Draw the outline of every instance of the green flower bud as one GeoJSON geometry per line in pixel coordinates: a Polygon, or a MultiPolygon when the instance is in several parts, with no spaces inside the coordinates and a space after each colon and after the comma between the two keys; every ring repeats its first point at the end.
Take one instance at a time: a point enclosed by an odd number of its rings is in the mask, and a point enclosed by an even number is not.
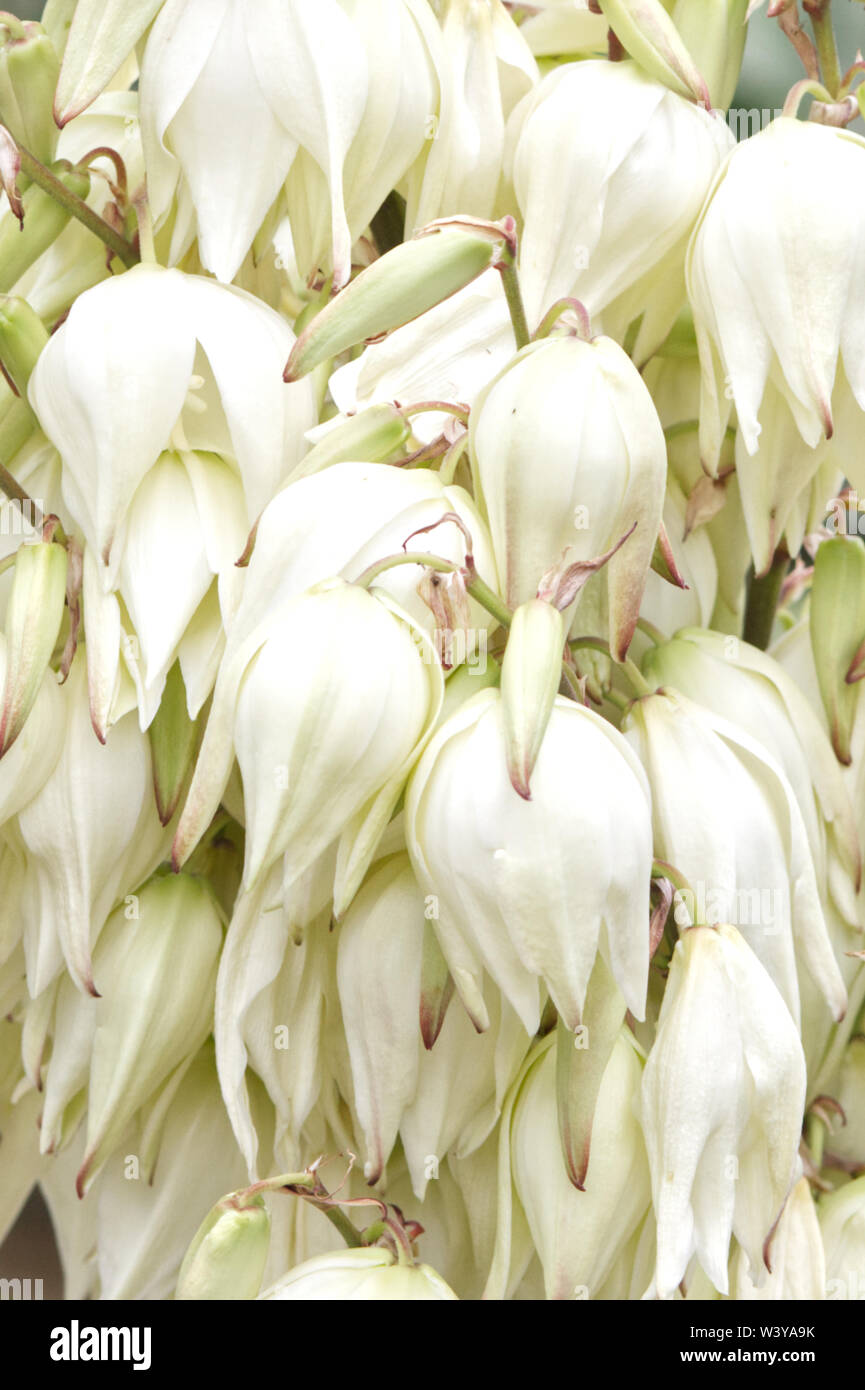
{"type": "Polygon", "coordinates": [[[339,462],[384,462],[399,450],[411,436],[411,429],[403,414],[392,403],[377,404],[348,417],[327,429],[293,471],[289,481],[293,483],[339,462]]]}
{"type": "Polygon", "coordinates": [[[537,597],[519,606],[513,615],[502,669],[501,686],[508,769],[512,785],[525,800],[531,800],[530,779],[543,739],[561,679],[562,658],[566,634],[564,617],[554,605],[537,597]]]}
{"type": "Polygon", "coordinates": [[[708,108],[711,102],[704,78],[698,70],[673,21],[659,0],[598,0],[599,6],[611,28],[631,57],[652,77],[679,94],[701,102],[708,108]]]}
{"type": "Polygon", "coordinates": [[[24,299],[10,296],[0,299],[0,360],[21,396],[25,395],[31,372],[49,336],[41,319],[24,299]]]}
{"type": "Polygon", "coordinates": [[[858,539],[838,536],[824,542],[817,552],[811,596],[810,617],[811,642],[820,690],[837,758],[846,765],[851,762],[850,740],[860,691],[858,679],[852,679],[861,645],[865,636],[865,551],[858,539]]]}
{"type": "Polygon", "coordinates": [[[58,637],[65,604],[67,569],[67,552],[60,544],[41,543],[21,545],[16,558],[12,590],[6,615],[7,664],[0,717],[0,758],[8,750],[21,731],[35,701],[58,637]]]}
{"type": "Polygon", "coordinates": [[[157,807],[162,825],[167,825],[173,815],[193,764],[197,747],[197,722],[189,717],[187,705],[187,694],[179,661],[175,661],[168,674],[159,707],[148,730],[153,761],[154,785],[157,807]]]}
{"type": "Polygon", "coordinates": [[[726,110],[732,100],[738,81],[746,41],[748,0],[675,0],[672,10],[672,19],[683,43],[705,79],[714,108],[726,110]]]}
{"type": "Polygon", "coordinates": [[[284,1301],[382,1301],[455,1300],[457,1296],[436,1271],[426,1264],[398,1263],[391,1252],[381,1247],[347,1249],[318,1256],[297,1266],[262,1295],[262,1299],[284,1301]]]}
{"type": "Polygon", "coordinates": [[[175,1296],[176,1300],[250,1300],[256,1297],[260,1288],[269,1249],[271,1221],[261,1195],[251,1197],[239,1194],[224,1199],[215,1205],[204,1219],[187,1251],[180,1269],[175,1296]]]}
{"type": "Polygon", "coordinates": [[[497,235],[496,224],[473,223],[468,218],[434,225],[378,259],[336,296],[301,333],[291,352],[284,375],[286,381],[296,381],[320,363],[361,342],[382,336],[414,319],[467,286],[500,258],[502,247],[511,233],[504,223],[497,235]]]}
{"type": "Polygon", "coordinates": [[[53,43],[41,24],[33,22],[20,22],[15,26],[5,20],[0,23],[0,110],[3,122],[18,141],[41,162],[46,163],[53,158],[58,136],[52,109],[59,68],[57,56],[53,43]]]}
{"type": "MultiPolygon", "coordinates": [[[[8,293],[23,274],[54,242],[69,222],[72,213],[50,195],[32,184],[23,195],[23,228],[10,210],[0,220],[0,293],[8,293]]],[[[86,198],[90,185],[90,177],[87,172],[70,168],[64,160],[53,167],[53,171],[64,188],[80,198],[86,198]]]]}
{"type": "Polygon", "coordinates": [[[111,80],[149,25],[162,4],[162,0],[79,0],[69,31],[54,104],[56,122],[61,127],[87,107],[111,80]]]}

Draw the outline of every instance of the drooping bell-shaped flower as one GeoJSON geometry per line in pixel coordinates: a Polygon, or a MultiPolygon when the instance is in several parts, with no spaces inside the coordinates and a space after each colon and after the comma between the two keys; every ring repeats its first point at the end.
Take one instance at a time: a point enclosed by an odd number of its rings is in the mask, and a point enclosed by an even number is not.
{"type": "Polygon", "coordinates": [[[176,191],[177,207],[169,255],[173,263],[185,252],[197,230],[202,264],[225,282],[232,280],[291,171],[286,201],[303,279],[323,265],[333,272],[336,289],[349,280],[352,243],[420,153],[440,97],[430,46],[438,38],[431,13],[419,0],[378,0],[363,5],[343,0],[168,0],[150,32],[142,66],[142,127],[156,223],[167,220],[176,191]]]}
{"type": "Polygon", "coordinates": [[[845,1014],[846,992],[826,926],[814,863],[803,818],[790,783],[770,754],[741,728],[666,687],[633,703],[625,716],[622,727],[645,768],[652,791],[655,853],[682,874],[690,887],[679,891],[675,909],[677,924],[732,922],[737,926],[774,981],[795,1020],[799,1020],[798,960],[814,978],[836,1020],[845,1014]]]}
{"type": "Polygon", "coordinates": [[[655,1284],[659,1297],[672,1298],[694,1253],[718,1291],[727,1293],[729,1240],[734,1234],[748,1256],[752,1279],[759,1281],[764,1248],[792,1184],[805,1097],[805,1062],[796,1027],[784,1002],[759,960],[735,928],[724,925],[685,930],[674,951],[655,1040],[642,1079],[642,1124],[649,1156],[658,1238],[655,1284]]]}
{"type": "Polygon", "coordinates": [[[534,325],[555,300],[575,295],[585,304],[597,328],[620,340],[629,324],[640,315],[644,317],[633,353],[641,364],[666,337],[685,298],[683,272],[687,241],[710,185],[733,140],[724,121],[646,76],[633,62],[588,61],[556,67],[514,111],[510,172],[523,220],[520,259],[521,280],[530,324],[534,325]]]}
{"type": "Polygon", "coordinates": [[[649,796],[641,769],[616,729],[586,708],[557,696],[534,768],[529,801],[513,788],[508,771],[506,730],[500,693],[486,689],[465,703],[435,733],[409,784],[406,805],[406,839],[416,872],[425,892],[438,896],[439,914],[433,925],[457,989],[477,1027],[489,1025],[480,983],[486,970],[532,1034],[539,1025],[542,983],[548,990],[568,1028],[579,1025],[589,975],[599,948],[604,954],[633,1013],[643,1017],[648,969],[647,885],[652,862],[649,796]],[[571,891],[578,878],[582,891],[571,891]]]}
{"type": "Polygon", "coordinates": [[[703,392],[700,419],[701,450],[706,467],[716,472],[721,444],[731,407],[735,405],[742,445],[736,456],[757,571],[766,568],[797,498],[825,461],[825,441],[834,438],[841,466],[857,481],[855,436],[865,404],[862,327],[855,309],[865,264],[861,252],[865,140],[854,132],[782,116],[757,135],[737,145],[712,191],[689,246],[687,273],[703,372],[703,392]]]}

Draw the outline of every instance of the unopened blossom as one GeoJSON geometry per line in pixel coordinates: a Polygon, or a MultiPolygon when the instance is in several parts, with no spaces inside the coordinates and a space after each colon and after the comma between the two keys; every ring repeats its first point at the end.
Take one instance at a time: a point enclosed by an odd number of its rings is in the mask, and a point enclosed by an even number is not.
{"type": "Polygon", "coordinates": [[[387,1249],[375,1247],[337,1251],[317,1257],[297,1266],[259,1297],[264,1300],[287,1301],[397,1300],[401,1301],[454,1300],[458,1297],[437,1273],[428,1265],[401,1262],[387,1249]]]}

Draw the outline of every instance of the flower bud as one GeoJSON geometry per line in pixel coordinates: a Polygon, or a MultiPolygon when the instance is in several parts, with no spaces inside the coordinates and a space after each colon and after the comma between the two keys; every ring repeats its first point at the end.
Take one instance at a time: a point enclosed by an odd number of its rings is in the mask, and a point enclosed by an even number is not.
{"type": "Polygon", "coordinates": [[[19,21],[20,32],[4,20],[6,32],[0,45],[0,110],[4,123],[17,141],[45,165],[54,157],[58,133],[53,119],[52,104],[58,73],[58,60],[53,44],[40,23],[19,21]]]}
{"type": "Polygon", "coordinates": [[[187,707],[186,692],[179,664],[175,663],[169,672],[158,710],[148,730],[153,764],[154,787],[157,807],[161,823],[166,826],[173,816],[194,764],[198,732],[195,721],[190,718],[187,707]]]}
{"type": "Polygon", "coordinates": [[[562,615],[553,605],[540,599],[534,599],[517,607],[511,622],[501,677],[502,704],[506,740],[508,769],[512,785],[527,800],[531,798],[530,780],[562,677],[562,657],[565,640],[565,627],[562,615]]]}
{"type": "Polygon", "coordinates": [[[660,0],[598,0],[599,7],[614,33],[628,53],[650,75],[680,95],[699,101],[708,109],[712,104],[706,84],[684,43],[675,24],[660,0]]]}
{"type": "MultiPolygon", "coordinates": [[[[61,754],[65,734],[64,699],[53,672],[46,671],[35,690],[29,716],[18,737],[0,762],[0,824],[7,822],[32,801],[51,775],[61,754]]],[[[0,677],[4,689],[8,686],[7,667],[7,645],[5,637],[0,637],[0,677]]]]}
{"type": "Polygon", "coordinates": [[[648,1151],[658,1235],[656,1286],[659,1297],[672,1298],[694,1254],[718,1291],[727,1294],[729,1242],[733,1233],[748,1257],[752,1280],[759,1281],[764,1250],[793,1180],[805,1095],[805,1061],[796,1029],[787,1007],[762,965],[735,928],[725,925],[685,930],[674,951],[656,1035],[642,1079],[642,1125],[648,1151]]]}
{"type": "Polygon", "coordinates": [[[855,665],[865,634],[865,551],[859,539],[836,536],[823,542],[816,554],[812,587],[809,623],[814,662],[823,705],[829,724],[833,747],[838,758],[844,765],[851,762],[851,738],[860,696],[860,686],[855,674],[855,665]]]}
{"type": "Polygon", "coordinates": [[[435,733],[412,778],[406,797],[406,840],[423,889],[438,896],[439,916],[433,924],[456,986],[476,1027],[484,1028],[489,1020],[479,984],[486,969],[531,1034],[537,1030],[540,1016],[539,982],[547,987],[568,1029],[579,1025],[589,975],[600,947],[634,1015],[643,1017],[648,967],[647,897],[651,865],[650,803],[642,771],[616,729],[586,708],[557,696],[534,770],[531,801],[525,801],[513,788],[507,773],[505,724],[500,693],[487,689],[468,701],[435,733]],[[579,873],[582,889],[577,895],[568,886],[579,873]],[[586,798],[574,800],[574,785],[587,788],[586,798]]]}
{"type": "Polygon", "coordinates": [[[163,0],[78,0],[66,43],[54,104],[56,122],[61,127],[85,110],[111,80],[150,24],[163,0]]]}
{"type": "Polygon", "coordinates": [[[390,1251],[380,1247],[346,1249],[315,1257],[297,1266],[261,1295],[261,1299],[284,1301],[296,1300],[309,1301],[379,1301],[454,1300],[458,1297],[432,1268],[424,1264],[399,1263],[390,1251]]]}
{"type": "Polygon", "coordinates": [[[411,429],[404,415],[392,404],[382,402],[324,427],[324,431],[315,430],[308,432],[307,437],[314,441],[313,446],[292,472],[289,482],[295,482],[321,471],[337,463],[352,461],[384,462],[399,451],[411,436],[411,429]]]}
{"type": "Polygon", "coordinates": [[[40,542],[21,546],[16,556],[13,585],[5,617],[6,652],[6,669],[0,711],[0,758],[6,753],[20,733],[35,702],[57,642],[64,611],[67,575],[67,552],[58,544],[40,542]]]}
{"type": "Polygon", "coordinates": [[[636,531],[608,562],[605,576],[609,597],[609,639],[615,655],[624,656],[633,632],[661,518],[666,462],[663,434],[650,395],[624,351],[610,339],[557,338],[525,347],[480,395],[470,418],[470,443],[474,473],[489,519],[490,531],[507,602],[512,607],[535,596],[542,576],[565,555],[567,562],[586,561],[609,550],[636,525],[636,531]]]}
{"type": "Polygon", "coordinates": [[[222,1199],[205,1217],[186,1253],[179,1273],[175,1300],[252,1300],[258,1295],[266,1263],[270,1240],[270,1217],[262,1197],[241,1193],[222,1199]]]}
{"type": "Polygon", "coordinates": [[[31,373],[38,357],[48,340],[49,335],[40,318],[25,300],[9,296],[0,300],[0,361],[22,397],[26,396],[27,387],[31,373]]]}
{"type": "Polygon", "coordinates": [[[813,977],[836,1019],[844,1017],[846,993],[829,937],[820,898],[816,872],[803,820],[790,783],[769,753],[741,729],[668,688],[634,702],[624,718],[622,728],[647,771],[653,796],[655,854],[683,874],[691,887],[677,893],[675,915],[677,925],[731,923],[737,927],[765,967],[797,1023],[799,1019],[798,965],[813,977]]]}
{"type": "Polygon", "coordinates": [[[103,996],[94,1003],[96,1023],[90,1068],[86,1152],[76,1182],[82,1196],[120,1139],[132,1116],[183,1061],[196,1052],[209,1034],[212,1024],[216,971],[223,938],[220,914],[205,884],[186,875],[153,880],[138,894],[138,917],[129,921],[122,908],[113,915],[94,954],[94,973],[103,996]]]}
{"type": "MultiPolygon", "coordinates": [[[[7,294],[25,272],[55,241],[71,218],[71,212],[50,195],[34,184],[29,187],[23,195],[23,226],[12,211],[8,210],[0,218],[0,293],[7,294]]],[[[65,189],[80,198],[86,198],[90,185],[90,176],[87,171],[70,168],[64,160],[51,169],[65,189]]]]}
{"type": "Polygon", "coordinates": [[[621,1032],[603,1074],[596,1108],[591,1154],[583,1192],[573,1187],[565,1167],[557,1135],[556,1048],[574,1045],[564,1033],[530,1069],[520,1089],[513,1113],[511,1143],[514,1188],[526,1215],[543,1270],[547,1299],[569,1299],[595,1296],[614,1263],[648,1209],[651,1194],[645,1148],[635,1110],[643,1070],[633,1038],[621,1032]]]}
{"type": "Polygon", "coordinates": [[[725,122],[648,77],[632,62],[587,61],[555,67],[516,109],[508,131],[512,139],[511,175],[523,221],[520,254],[520,277],[529,323],[537,323],[547,308],[561,297],[577,296],[589,312],[594,328],[621,342],[631,322],[643,317],[631,355],[641,367],[671,330],[685,298],[683,270],[688,239],[719,166],[734,140],[725,122]]]}
{"type": "Polygon", "coordinates": [[[324,361],[365,340],[382,336],[414,319],[470,284],[497,260],[508,233],[503,224],[497,241],[494,224],[480,224],[476,230],[468,219],[433,225],[372,263],[341,291],[305,328],[292,349],[284,373],[285,381],[296,381],[324,361]]]}
{"type": "Polygon", "coordinates": [[[747,13],[750,0],[674,0],[671,11],[671,18],[685,47],[705,80],[714,109],[726,110],[732,101],[739,78],[747,32],[747,13]]]}

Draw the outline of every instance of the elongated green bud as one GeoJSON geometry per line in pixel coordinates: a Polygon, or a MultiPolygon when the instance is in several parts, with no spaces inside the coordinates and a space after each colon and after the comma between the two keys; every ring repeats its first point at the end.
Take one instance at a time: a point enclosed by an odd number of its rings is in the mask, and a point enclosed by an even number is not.
{"type": "MultiPolygon", "coordinates": [[[[11,212],[7,212],[0,221],[0,293],[8,293],[23,274],[54,242],[70,220],[72,213],[50,195],[34,184],[23,195],[23,228],[11,212]]],[[[53,167],[53,171],[66,190],[84,199],[90,188],[90,178],[86,172],[70,168],[65,161],[53,167]]]]}
{"type": "Polygon", "coordinates": [[[738,81],[746,41],[748,0],[675,0],[672,10],[672,18],[681,39],[706,81],[714,108],[725,110],[730,106],[738,81]]]}
{"type": "Polygon", "coordinates": [[[531,799],[530,780],[549,720],[562,675],[562,658],[565,639],[565,623],[562,613],[548,601],[537,598],[519,606],[513,614],[502,669],[501,684],[508,770],[512,786],[526,801],[531,799]]]}
{"type": "Polygon", "coordinates": [[[359,343],[382,336],[412,320],[465,287],[500,259],[503,248],[513,237],[511,224],[472,223],[468,218],[452,221],[432,224],[413,239],[397,247],[374,262],[332,300],[301,333],[292,350],[284,374],[285,381],[296,381],[322,362],[359,343]]]}
{"type": "Polygon", "coordinates": [[[121,66],[160,8],[162,0],[79,0],[69,30],[54,105],[56,123],[61,127],[86,108],[105,87],[121,66]]]}
{"type": "Polygon", "coordinates": [[[6,752],[20,733],[36,699],[56,643],[64,611],[67,570],[67,552],[60,544],[40,543],[22,545],[16,557],[13,585],[6,616],[7,666],[0,720],[0,758],[6,752]]]}
{"type": "Polygon", "coordinates": [[[25,397],[31,372],[49,336],[43,322],[26,300],[11,296],[0,299],[0,360],[21,396],[25,397]]]}
{"type": "Polygon", "coordinates": [[[856,667],[857,654],[865,636],[865,550],[858,539],[838,536],[821,543],[816,556],[810,608],[810,636],[820,690],[836,755],[842,763],[849,764],[851,760],[850,741],[860,690],[856,667]]]}
{"type": "Polygon", "coordinates": [[[270,1217],[261,1195],[249,1196],[240,1194],[223,1199],[213,1207],[199,1228],[188,1249],[181,1265],[175,1296],[179,1301],[253,1300],[259,1292],[267,1259],[270,1239],[270,1217]]]}
{"type": "Polygon", "coordinates": [[[0,463],[7,467],[19,449],[27,442],[38,427],[38,422],[34,413],[26,401],[15,397],[10,390],[9,396],[0,407],[0,463]]]}
{"type": "Polygon", "coordinates": [[[153,760],[154,786],[158,813],[162,824],[167,825],[174,813],[194,761],[197,745],[198,724],[189,717],[186,692],[179,662],[175,662],[169,672],[159,708],[148,730],[153,760]]]}
{"type": "Polygon", "coordinates": [[[673,21],[659,0],[598,0],[599,6],[610,27],[629,55],[650,75],[680,95],[699,101],[709,108],[711,103],[706,83],[684,43],[673,21]]]}
{"type": "Polygon", "coordinates": [[[385,403],[372,406],[348,418],[327,432],[312,448],[292,473],[289,482],[293,483],[339,462],[384,462],[399,450],[411,436],[411,428],[402,413],[392,404],[385,403]]]}
{"type": "Polygon", "coordinates": [[[59,71],[58,58],[53,44],[41,24],[33,22],[6,23],[0,16],[0,111],[3,123],[17,140],[42,163],[47,163],[53,158],[59,133],[53,118],[53,99],[59,71]]]}

